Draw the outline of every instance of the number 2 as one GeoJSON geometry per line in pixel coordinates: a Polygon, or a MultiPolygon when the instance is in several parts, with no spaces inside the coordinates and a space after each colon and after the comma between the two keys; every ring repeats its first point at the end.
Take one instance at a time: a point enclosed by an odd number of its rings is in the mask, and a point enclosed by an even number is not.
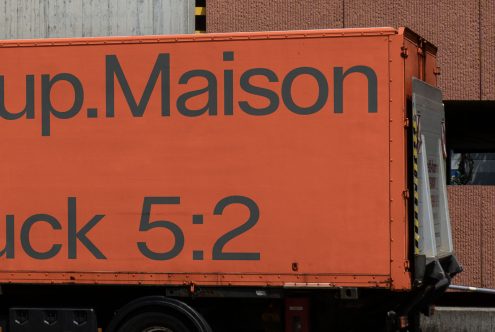
{"type": "Polygon", "coordinates": [[[215,243],[213,247],[212,255],[213,260],[260,260],[260,252],[224,252],[223,249],[226,244],[230,241],[251,229],[251,228],[255,226],[259,219],[259,208],[255,202],[249,198],[244,196],[228,196],[218,202],[214,209],[214,215],[222,215],[225,208],[230,205],[237,204],[241,204],[247,207],[250,213],[248,220],[240,226],[228,232],[219,238],[215,243]]]}

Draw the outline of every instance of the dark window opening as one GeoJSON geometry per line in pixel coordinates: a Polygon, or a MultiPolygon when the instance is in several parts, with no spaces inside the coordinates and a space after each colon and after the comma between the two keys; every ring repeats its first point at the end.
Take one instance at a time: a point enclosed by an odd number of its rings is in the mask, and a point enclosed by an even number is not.
{"type": "Polygon", "coordinates": [[[495,185],[495,101],[445,101],[446,125],[446,137],[448,153],[447,167],[448,173],[448,183],[452,185],[495,185]]]}
{"type": "Polygon", "coordinates": [[[195,13],[195,31],[198,32],[206,32],[206,15],[205,11],[206,5],[206,0],[196,0],[195,3],[195,8],[196,6],[195,13]]]}

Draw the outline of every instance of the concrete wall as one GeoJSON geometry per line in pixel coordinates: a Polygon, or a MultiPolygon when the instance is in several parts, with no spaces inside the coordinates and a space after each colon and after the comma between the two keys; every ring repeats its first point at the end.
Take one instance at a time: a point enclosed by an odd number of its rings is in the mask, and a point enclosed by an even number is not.
{"type": "Polygon", "coordinates": [[[473,1],[459,0],[410,0],[406,1],[386,0],[248,0],[241,1],[207,0],[207,32],[248,31],[297,29],[390,26],[408,26],[439,47],[439,61],[442,73],[439,78],[439,84],[444,92],[446,100],[495,100],[495,0],[477,0],[473,1]]]}
{"type": "Polygon", "coordinates": [[[137,35],[191,33],[194,31],[194,0],[0,0],[0,39],[15,39],[61,37],[110,36],[121,35],[137,35]]]}
{"type": "Polygon", "coordinates": [[[421,326],[422,332],[465,332],[469,331],[484,332],[488,332],[495,331],[495,308],[467,308],[437,307],[434,315],[430,317],[422,317],[421,322],[421,326]]]}

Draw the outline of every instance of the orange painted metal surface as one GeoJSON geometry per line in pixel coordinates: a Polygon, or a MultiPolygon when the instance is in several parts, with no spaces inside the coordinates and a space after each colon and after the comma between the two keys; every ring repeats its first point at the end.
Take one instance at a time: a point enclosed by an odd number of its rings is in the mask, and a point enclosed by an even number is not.
{"type": "Polygon", "coordinates": [[[321,287],[348,286],[410,289],[408,221],[406,207],[406,177],[405,82],[412,78],[405,70],[401,49],[405,42],[403,30],[379,29],[322,30],[266,33],[208,34],[197,36],[164,36],[4,42],[0,44],[0,74],[3,78],[4,99],[0,101],[0,124],[2,160],[0,167],[0,211],[2,215],[0,271],[0,282],[111,283],[302,286],[321,287]]]}

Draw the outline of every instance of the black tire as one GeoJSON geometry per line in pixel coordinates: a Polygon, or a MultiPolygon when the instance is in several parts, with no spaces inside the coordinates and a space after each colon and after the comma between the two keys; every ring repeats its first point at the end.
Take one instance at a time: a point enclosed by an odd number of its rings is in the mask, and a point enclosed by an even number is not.
{"type": "Polygon", "coordinates": [[[118,330],[118,332],[193,332],[191,329],[187,328],[185,324],[178,319],[170,315],[164,313],[156,312],[145,312],[133,316],[124,322],[118,330]]]}

